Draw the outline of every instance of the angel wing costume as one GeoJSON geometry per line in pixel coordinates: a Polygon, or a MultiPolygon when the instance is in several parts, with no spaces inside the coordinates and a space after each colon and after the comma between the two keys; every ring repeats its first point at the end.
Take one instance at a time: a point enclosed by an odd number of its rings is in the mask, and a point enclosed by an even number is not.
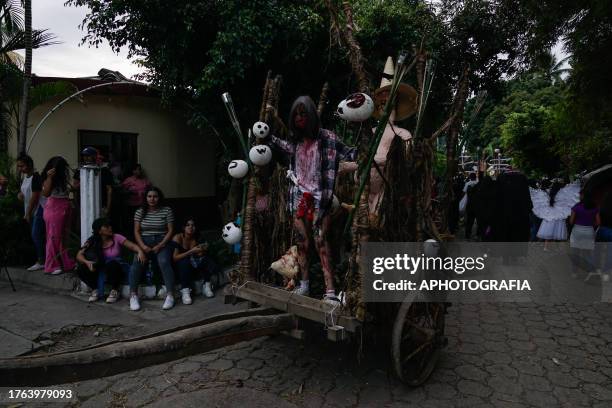
{"type": "Polygon", "coordinates": [[[543,219],[536,237],[541,239],[563,241],[567,240],[567,235],[566,220],[571,214],[572,207],[579,202],[580,185],[577,183],[571,183],[560,189],[555,197],[554,206],[550,206],[550,198],[548,192],[538,189],[530,188],[530,193],[533,205],[533,212],[537,217],[543,219]]]}

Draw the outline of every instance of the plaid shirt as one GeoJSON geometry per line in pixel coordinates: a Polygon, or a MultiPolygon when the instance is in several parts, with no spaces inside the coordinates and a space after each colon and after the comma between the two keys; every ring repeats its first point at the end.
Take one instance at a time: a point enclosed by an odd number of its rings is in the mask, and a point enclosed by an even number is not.
{"type": "MultiPolygon", "coordinates": [[[[320,141],[319,145],[321,177],[321,199],[317,206],[319,210],[315,221],[315,225],[319,225],[323,218],[329,211],[333,198],[333,192],[338,168],[340,160],[351,161],[355,161],[357,156],[357,149],[354,147],[349,147],[343,144],[332,131],[324,129],[320,129],[318,137],[320,141]]],[[[295,173],[296,171],[295,154],[297,145],[288,141],[271,136],[271,144],[276,150],[289,157],[290,161],[289,169],[295,173]]],[[[289,191],[290,197],[292,200],[300,196],[299,187],[292,183],[289,191]]]]}

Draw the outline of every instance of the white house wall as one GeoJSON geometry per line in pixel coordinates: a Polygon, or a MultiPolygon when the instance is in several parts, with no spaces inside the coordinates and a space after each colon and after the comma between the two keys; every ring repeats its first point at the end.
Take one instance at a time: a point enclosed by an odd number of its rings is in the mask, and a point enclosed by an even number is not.
{"type": "MultiPolygon", "coordinates": [[[[33,158],[37,169],[41,170],[50,157],[60,155],[66,158],[72,168],[76,168],[79,160],[78,130],[87,130],[137,133],[138,159],[151,181],[162,189],[168,198],[208,197],[214,195],[215,159],[213,141],[199,135],[185,123],[185,118],[180,115],[161,108],[157,99],[141,97],[85,94],[83,102],[70,101],[48,118],[38,133],[29,153],[33,158]]],[[[58,101],[34,108],[29,117],[29,137],[41,119],[58,101]]],[[[8,151],[16,151],[14,137],[8,151]]]]}

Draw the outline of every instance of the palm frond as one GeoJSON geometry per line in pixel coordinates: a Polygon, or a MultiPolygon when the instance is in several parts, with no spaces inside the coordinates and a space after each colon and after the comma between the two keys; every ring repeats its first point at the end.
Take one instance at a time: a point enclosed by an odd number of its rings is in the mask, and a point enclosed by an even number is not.
{"type": "MultiPolygon", "coordinates": [[[[3,33],[5,38],[0,48],[0,54],[6,54],[12,51],[20,50],[25,48],[25,31],[20,30],[7,33],[3,33]]],[[[46,31],[48,30],[32,30],[32,49],[58,44],[60,43],[53,40],[57,37],[53,34],[46,31]]]]}
{"type": "Polygon", "coordinates": [[[9,52],[0,56],[0,60],[4,63],[8,63],[13,65],[19,68],[19,69],[23,69],[24,63],[24,57],[17,53],[13,51],[9,51],[9,52]]]}
{"type": "Polygon", "coordinates": [[[18,30],[23,29],[24,25],[24,11],[20,4],[20,0],[0,0],[0,25],[3,31],[14,31],[18,30]]]}
{"type": "MultiPolygon", "coordinates": [[[[554,73],[555,72],[568,72],[572,70],[570,69],[561,69],[561,68],[565,63],[569,63],[569,61],[571,57],[571,55],[568,56],[564,58],[553,64],[551,71],[554,73]]],[[[553,62],[555,62],[554,59],[553,62]]]]}

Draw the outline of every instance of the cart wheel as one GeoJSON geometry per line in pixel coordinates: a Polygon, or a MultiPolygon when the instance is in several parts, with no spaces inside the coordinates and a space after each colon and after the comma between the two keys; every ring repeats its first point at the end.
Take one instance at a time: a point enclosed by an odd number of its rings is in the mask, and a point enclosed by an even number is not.
{"type": "Polygon", "coordinates": [[[415,302],[416,297],[412,296],[401,304],[396,317],[393,329],[392,338],[391,354],[395,372],[401,381],[411,386],[418,386],[425,382],[433,371],[439,357],[440,350],[445,342],[444,334],[445,312],[445,303],[437,303],[415,302]]]}

